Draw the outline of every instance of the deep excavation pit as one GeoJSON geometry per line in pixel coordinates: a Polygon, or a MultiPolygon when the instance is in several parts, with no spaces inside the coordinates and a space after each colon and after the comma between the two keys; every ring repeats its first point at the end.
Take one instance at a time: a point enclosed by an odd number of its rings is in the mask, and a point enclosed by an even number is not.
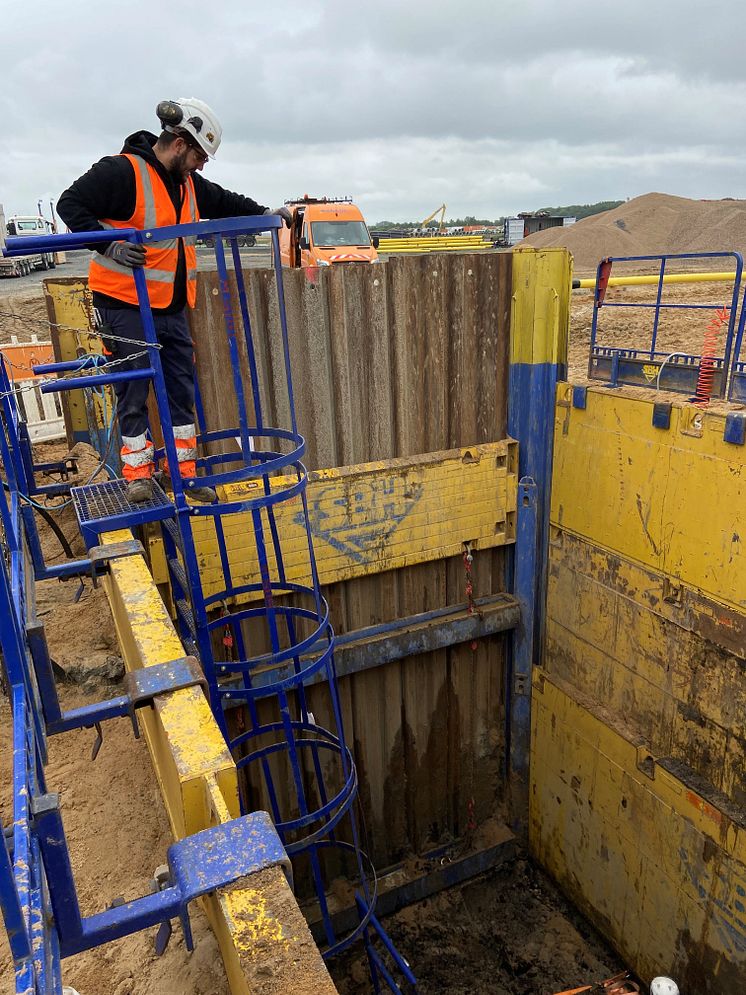
{"type": "MultiPolygon", "coordinates": [[[[532,690],[533,727],[510,709],[531,684],[509,668],[515,619],[509,623],[517,516],[529,503],[507,425],[512,266],[524,266],[525,286],[532,285],[531,254],[394,261],[373,281],[357,269],[343,276],[291,274],[286,285],[300,420],[308,439],[308,465],[319,470],[309,489],[310,516],[338,644],[340,710],[357,765],[363,845],[382,875],[382,923],[416,972],[422,993],[472,992],[551,995],[609,979],[625,967],[506,832],[505,823],[525,820],[531,791],[532,851],[649,979],[658,971],[690,972],[696,995],[735,995],[743,964],[727,950],[741,951],[739,817],[717,792],[738,792],[743,773],[730,749],[733,717],[719,702],[737,696],[743,657],[739,532],[732,527],[716,585],[691,536],[691,515],[655,503],[685,494],[704,461],[699,439],[713,448],[711,472],[738,508],[742,451],[723,437],[723,418],[714,404],[704,430],[673,407],[670,431],[651,420],[652,392],[591,390],[544,399],[555,424],[556,482],[563,496],[550,515],[548,650],[532,690]],[[386,916],[385,889],[398,874],[421,882],[475,857],[464,882],[386,916]],[[673,586],[663,549],[683,535],[687,585],[673,586]],[[598,460],[620,506],[594,499],[598,460]],[[507,845],[482,874],[477,857],[497,841],[507,845]],[[342,505],[350,515],[344,529],[329,527],[329,510],[342,505]],[[441,638],[465,623],[481,630],[475,635],[441,638]],[[660,902],[682,901],[676,916],[660,916],[660,902]],[[710,919],[696,919],[706,894],[710,919]],[[675,819],[675,847],[668,846],[669,821],[675,819]],[[519,769],[532,749],[531,775],[519,769]],[[426,514],[417,501],[433,498],[426,514]],[[665,458],[645,463],[660,448],[665,458]]],[[[186,956],[177,931],[163,961],[153,957],[149,933],[75,958],[65,965],[81,995],[197,995],[227,991],[206,926],[194,957],[186,956]]],[[[214,274],[203,274],[194,330],[198,372],[208,411],[231,425],[221,372],[228,361],[214,332],[219,310],[214,274]]],[[[151,811],[105,789],[121,766],[122,751],[105,747],[94,770],[118,829],[153,815],[160,850],[168,832],[155,779],[146,764],[133,762],[128,772],[151,811]]],[[[89,763],[83,734],[59,739],[53,760],[65,783],[79,779],[89,763]]],[[[365,955],[357,948],[331,967],[342,994],[370,991],[365,955]]],[[[112,877],[104,900],[145,883],[153,870],[153,844],[130,855],[131,882],[112,877]]],[[[64,823],[78,839],[77,869],[85,876],[90,813],[73,792],[64,823]]],[[[271,327],[274,307],[270,277],[260,271],[251,276],[252,304],[259,329],[271,327]]],[[[53,605],[44,622],[64,655],[66,613],[72,618],[73,585],[57,585],[57,625],[53,605]]],[[[350,908],[353,887],[331,872],[329,891],[336,912],[350,908]]],[[[111,654],[113,643],[89,620],[93,644],[76,646],[74,655],[111,654]]],[[[121,872],[121,849],[106,845],[96,852],[97,874],[107,879],[107,861],[121,872]]],[[[331,726],[318,682],[308,689],[309,707],[320,725],[331,726]]],[[[79,689],[84,698],[101,678],[117,679],[112,666],[79,689]]],[[[96,613],[98,593],[88,590],[80,614],[96,613]]],[[[297,880],[299,899],[308,894],[301,872],[297,880]]]]}

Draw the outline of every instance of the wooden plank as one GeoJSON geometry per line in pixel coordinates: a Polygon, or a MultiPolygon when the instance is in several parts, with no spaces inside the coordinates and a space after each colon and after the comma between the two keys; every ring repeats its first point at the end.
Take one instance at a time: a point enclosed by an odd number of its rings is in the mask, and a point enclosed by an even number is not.
{"type": "MultiPolygon", "coordinates": [[[[389,350],[388,289],[380,267],[333,268],[329,278],[330,354],[333,382],[333,413],[337,455],[343,465],[373,460],[389,460],[396,455],[391,420],[391,380],[389,350]]],[[[401,665],[396,661],[374,673],[363,673],[341,683],[347,695],[355,757],[358,771],[365,846],[376,863],[407,845],[404,811],[400,801],[403,785],[395,783],[392,771],[400,773],[401,744],[401,665]]],[[[396,616],[396,583],[394,573],[382,577],[362,577],[344,585],[343,631],[354,631],[374,620],[383,621],[396,616]]],[[[324,547],[316,541],[317,551],[324,547]]]]}
{"type": "MultiPolygon", "coordinates": [[[[389,315],[391,337],[394,345],[393,359],[392,406],[395,415],[396,451],[401,455],[435,450],[447,439],[447,310],[448,298],[443,257],[424,257],[392,260],[388,265],[392,293],[389,315]]],[[[417,852],[430,841],[437,842],[448,827],[448,727],[449,691],[446,651],[412,657],[402,674],[403,734],[405,773],[407,789],[406,804],[409,839],[417,852]]],[[[416,565],[402,574],[398,588],[397,612],[402,617],[446,605],[445,572],[441,563],[416,565]]]]}

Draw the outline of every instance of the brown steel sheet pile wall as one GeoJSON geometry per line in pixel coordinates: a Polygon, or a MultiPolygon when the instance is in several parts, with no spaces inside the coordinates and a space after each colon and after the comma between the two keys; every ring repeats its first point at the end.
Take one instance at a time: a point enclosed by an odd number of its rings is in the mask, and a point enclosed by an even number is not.
{"type": "MultiPolygon", "coordinates": [[[[349,265],[309,271],[285,270],[284,279],[298,424],[309,445],[305,463],[309,469],[351,465],[499,440],[506,436],[511,270],[510,254],[408,257],[373,266],[349,265]]],[[[501,796],[504,738],[503,669],[506,637],[498,636],[393,663],[341,680],[342,703],[348,740],[354,743],[372,857],[380,863],[465,832],[472,808],[478,822],[493,814],[501,796]]],[[[337,633],[465,602],[465,574],[460,557],[336,584],[326,592],[337,633]]],[[[224,385],[232,370],[222,327],[222,304],[215,273],[199,275],[198,305],[193,322],[197,368],[209,429],[237,425],[236,407],[224,385]]],[[[259,362],[266,421],[288,426],[286,390],[275,374],[280,365],[265,344],[278,341],[275,279],[271,270],[246,271],[249,306],[259,362]]],[[[475,596],[504,591],[505,549],[478,552],[474,562],[475,596]]],[[[250,408],[250,381],[244,368],[244,383],[250,408]]]]}

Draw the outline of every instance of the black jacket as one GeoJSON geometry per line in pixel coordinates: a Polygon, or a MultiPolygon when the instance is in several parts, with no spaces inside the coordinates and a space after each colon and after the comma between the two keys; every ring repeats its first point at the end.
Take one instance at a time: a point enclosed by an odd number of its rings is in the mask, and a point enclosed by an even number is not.
{"type": "MultiPolygon", "coordinates": [[[[121,221],[127,221],[134,213],[136,196],[135,175],[131,163],[121,156],[105,156],[67,189],[58,200],[57,213],[73,232],[103,230],[100,219],[104,218],[121,221]]],[[[200,217],[212,219],[262,214],[267,209],[248,197],[226,190],[195,172],[193,178],[200,217]]],[[[184,185],[160,163],[153,150],[157,137],[148,131],[140,131],[128,137],[121,152],[140,156],[156,169],[170,194],[178,216],[184,194],[184,185]]],[[[161,313],[172,313],[182,310],[186,303],[186,273],[183,246],[180,242],[179,255],[172,304],[161,313]]],[[[94,306],[120,308],[133,306],[94,291],[93,300],[94,306]]],[[[96,249],[101,252],[106,251],[107,245],[96,245],[96,249]]]]}

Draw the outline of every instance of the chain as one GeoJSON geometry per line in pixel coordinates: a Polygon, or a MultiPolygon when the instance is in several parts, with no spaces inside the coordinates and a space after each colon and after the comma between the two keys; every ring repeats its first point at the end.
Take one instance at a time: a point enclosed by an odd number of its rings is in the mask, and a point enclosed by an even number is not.
{"type": "MultiPolygon", "coordinates": [[[[56,328],[60,330],[73,332],[77,335],[87,334],[99,337],[104,337],[108,340],[127,344],[140,345],[152,349],[160,350],[163,346],[159,343],[152,344],[140,339],[135,339],[118,336],[108,332],[103,333],[96,329],[86,329],[67,325],[43,319],[18,315],[14,313],[0,310],[0,317],[10,318],[22,322],[33,322],[45,328],[56,328]]],[[[18,345],[26,345],[33,346],[41,343],[18,343],[18,345]]]]}
{"type": "MultiPolygon", "coordinates": [[[[476,615],[481,619],[483,614],[476,604],[473,595],[474,590],[472,574],[472,570],[473,556],[470,543],[465,541],[464,546],[463,558],[465,573],[465,591],[467,602],[469,615],[476,615]]],[[[472,640],[470,645],[473,652],[477,650],[478,645],[476,640],[472,640]]]]}
{"type": "MultiPolygon", "coordinates": [[[[34,390],[38,387],[50,383],[54,383],[78,377],[90,377],[100,373],[100,367],[87,372],[81,368],[58,377],[38,377],[33,381],[22,387],[18,387],[9,391],[0,392],[0,398],[4,398],[34,390]]],[[[150,355],[146,349],[120,359],[107,361],[104,365],[107,373],[112,368],[150,355]]]]}
{"type": "Polygon", "coordinates": [[[470,543],[466,542],[464,545],[463,559],[465,571],[465,578],[466,582],[465,589],[468,607],[468,613],[471,615],[475,614],[481,618],[482,613],[475,603],[473,595],[474,587],[473,588],[472,570],[473,556],[470,543]]]}

